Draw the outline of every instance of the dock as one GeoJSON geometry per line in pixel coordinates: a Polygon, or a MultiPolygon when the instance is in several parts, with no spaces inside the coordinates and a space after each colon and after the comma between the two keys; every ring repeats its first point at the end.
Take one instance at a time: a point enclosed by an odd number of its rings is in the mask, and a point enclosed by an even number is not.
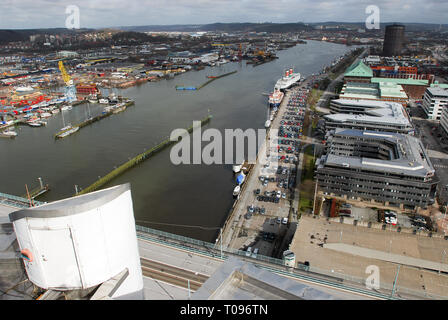
{"type": "Polygon", "coordinates": [[[22,198],[34,200],[38,197],[44,194],[49,191],[50,191],[50,188],[48,184],[44,184],[42,180],[42,178],[38,178],[39,182],[39,186],[33,189],[29,190],[28,191],[28,187],[26,185],[27,190],[27,194],[23,195],[22,198]]]}
{"type": "Polygon", "coordinates": [[[201,85],[197,87],[175,86],[176,91],[177,90],[199,90],[201,89],[212,82],[218,79],[228,76],[232,74],[237,73],[237,70],[231,72],[217,76],[213,76],[213,78],[210,78],[210,75],[209,77],[210,79],[201,85]]]}
{"type": "MultiPolygon", "coordinates": [[[[54,134],[55,139],[61,139],[60,135],[74,128],[78,128],[80,129],[89,125],[95,122],[99,121],[112,115],[113,114],[117,114],[116,109],[112,109],[108,111],[105,111],[100,115],[86,119],[85,121],[78,123],[74,125],[70,128],[68,129],[62,130],[54,134]]],[[[124,111],[126,109],[130,106],[134,105],[134,101],[129,99],[125,102],[123,107],[126,107],[122,110],[120,110],[120,112],[124,111]]],[[[121,108],[120,106],[119,109],[121,108]]]]}

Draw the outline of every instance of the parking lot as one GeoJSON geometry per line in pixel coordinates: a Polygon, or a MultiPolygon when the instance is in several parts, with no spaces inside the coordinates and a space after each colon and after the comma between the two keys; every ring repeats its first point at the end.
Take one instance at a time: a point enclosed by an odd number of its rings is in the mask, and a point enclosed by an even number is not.
{"type": "Polygon", "coordinates": [[[278,137],[273,137],[265,158],[261,158],[254,168],[243,193],[234,210],[238,218],[233,223],[233,234],[230,240],[226,237],[230,247],[244,250],[250,248],[251,252],[257,249],[259,254],[270,256],[276,255],[289,224],[291,216],[291,197],[294,193],[298,161],[301,150],[299,140],[303,134],[303,123],[305,114],[307,91],[299,88],[294,88],[287,93],[281,107],[271,110],[272,128],[278,128],[278,137]]]}

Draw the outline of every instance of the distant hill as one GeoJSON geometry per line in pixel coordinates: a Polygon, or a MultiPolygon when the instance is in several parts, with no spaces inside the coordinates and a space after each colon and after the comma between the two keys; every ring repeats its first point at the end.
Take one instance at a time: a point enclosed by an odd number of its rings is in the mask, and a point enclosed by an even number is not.
{"type": "Polygon", "coordinates": [[[311,30],[312,28],[302,23],[212,23],[214,24],[196,25],[158,25],[138,26],[118,27],[118,29],[125,31],[148,32],[152,31],[157,32],[165,31],[167,32],[172,31],[187,32],[210,31],[233,32],[294,32],[306,30],[311,30]]]}
{"type": "MultiPolygon", "coordinates": [[[[380,23],[380,28],[383,29],[388,25],[396,23],[401,24],[405,26],[406,31],[429,31],[438,30],[441,26],[444,31],[448,30],[448,24],[444,24],[440,25],[441,24],[418,23],[411,23],[389,22],[380,23]]],[[[310,23],[310,25],[314,26],[318,25],[322,25],[330,27],[333,26],[343,26],[350,27],[365,28],[365,22],[338,22],[331,21],[327,22],[315,23],[310,23]]]]}
{"type": "Polygon", "coordinates": [[[64,28],[53,28],[49,29],[20,29],[10,30],[0,29],[0,44],[4,44],[10,42],[25,41],[29,40],[30,35],[45,34],[53,35],[64,34],[84,32],[92,29],[79,29],[75,31],[64,28]]]}

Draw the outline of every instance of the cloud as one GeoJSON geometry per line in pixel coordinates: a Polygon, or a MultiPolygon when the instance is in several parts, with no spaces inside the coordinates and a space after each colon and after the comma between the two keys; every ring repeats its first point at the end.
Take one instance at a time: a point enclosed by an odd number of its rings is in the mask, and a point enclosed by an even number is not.
{"type": "Polygon", "coordinates": [[[80,9],[81,27],[91,27],[95,28],[115,26],[163,24],[201,24],[217,22],[295,22],[299,21],[308,22],[337,21],[360,22],[366,19],[365,8],[370,5],[375,5],[379,7],[382,21],[441,23],[445,23],[448,15],[448,1],[444,0],[297,0],[124,0],[0,0],[0,29],[64,27],[66,17],[65,8],[69,5],[77,5],[80,9]]]}

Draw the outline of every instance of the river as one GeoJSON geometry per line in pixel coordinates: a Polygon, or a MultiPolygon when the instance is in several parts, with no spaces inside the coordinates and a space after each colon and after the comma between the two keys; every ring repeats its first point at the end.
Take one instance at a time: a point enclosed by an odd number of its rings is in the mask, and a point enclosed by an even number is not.
{"type": "MultiPolygon", "coordinates": [[[[206,116],[209,109],[214,118],[205,128],[230,129],[265,128],[267,98],[262,92],[271,92],[275,83],[285,68],[292,66],[305,77],[317,72],[352,48],[341,45],[325,42],[310,41],[277,53],[279,59],[255,67],[237,62],[198,71],[189,71],[172,79],[148,83],[114,92],[135,100],[135,105],[122,112],[83,128],[78,133],[61,140],[55,140],[52,135],[63,126],[63,122],[72,124],[85,119],[87,114],[98,115],[103,107],[93,104],[80,105],[64,113],[64,122],[60,113],[49,119],[47,127],[35,128],[21,126],[16,129],[19,135],[14,139],[0,139],[0,177],[0,192],[18,195],[25,195],[25,183],[31,188],[37,186],[40,176],[52,189],[40,201],[52,201],[71,196],[75,193],[75,185],[86,187],[121,163],[168,137],[174,128],[188,128],[194,120],[199,120],[206,116]],[[199,91],[175,91],[175,85],[198,86],[207,80],[206,75],[218,75],[238,69],[236,74],[216,80],[199,91]]],[[[170,160],[170,149],[166,149],[149,160],[137,166],[111,182],[109,186],[131,182],[135,216],[138,224],[207,241],[212,241],[225,220],[233,202],[232,193],[235,183],[231,165],[173,165],[170,160]],[[213,229],[175,226],[171,224],[208,227],[213,229]],[[172,225],[154,224],[149,222],[165,223],[172,225]]]]}

